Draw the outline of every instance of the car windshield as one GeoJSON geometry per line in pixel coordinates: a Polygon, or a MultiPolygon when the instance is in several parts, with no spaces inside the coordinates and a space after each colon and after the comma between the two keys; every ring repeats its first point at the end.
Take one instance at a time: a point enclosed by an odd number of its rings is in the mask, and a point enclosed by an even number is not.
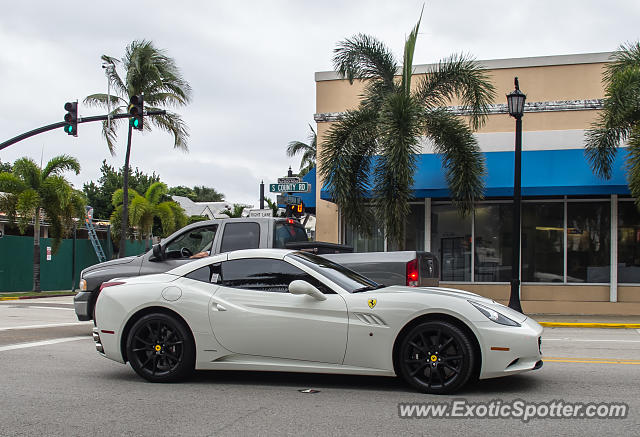
{"type": "Polygon", "coordinates": [[[319,256],[304,252],[296,252],[287,256],[300,262],[329,279],[350,293],[354,293],[367,291],[382,288],[384,285],[379,284],[343,266],[326,259],[319,256]]]}

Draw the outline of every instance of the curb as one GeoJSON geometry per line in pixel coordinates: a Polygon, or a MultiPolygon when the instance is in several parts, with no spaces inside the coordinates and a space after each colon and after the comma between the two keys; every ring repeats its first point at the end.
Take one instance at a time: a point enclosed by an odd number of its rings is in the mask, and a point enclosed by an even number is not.
{"type": "Polygon", "coordinates": [[[640,323],[580,323],[558,322],[538,322],[541,326],[546,327],[553,327],[576,328],[610,328],[633,329],[640,329],[640,323]]]}
{"type": "Polygon", "coordinates": [[[61,297],[66,297],[75,296],[75,294],[56,294],[58,295],[54,295],[32,296],[24,296],[4,297],[0,297],[0,301],[9,301],[17,300],[36,299],[44,298],[61,297]]]}

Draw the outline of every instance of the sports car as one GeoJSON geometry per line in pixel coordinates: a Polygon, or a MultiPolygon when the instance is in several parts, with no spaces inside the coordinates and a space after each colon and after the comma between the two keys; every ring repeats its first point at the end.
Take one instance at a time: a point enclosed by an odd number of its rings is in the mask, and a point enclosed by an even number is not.
{"type": "Polygon", "coordinates": [[[503,376],[541,368],[541,327],[536,321],[491,300],[462,290],[380,285],[338,264],[307,252],[277,249],[257,249],[224,253],[188,263],[162,274],[112,280],[103,284],[96,306],[94,336],[97,351],[113,360],[129,364],[142,377],[153,382],[176,381],[187,377],[196,369],[254,370],[399,376],[418,391],[440,394],[453,393],[471,380],[503,376]]]}

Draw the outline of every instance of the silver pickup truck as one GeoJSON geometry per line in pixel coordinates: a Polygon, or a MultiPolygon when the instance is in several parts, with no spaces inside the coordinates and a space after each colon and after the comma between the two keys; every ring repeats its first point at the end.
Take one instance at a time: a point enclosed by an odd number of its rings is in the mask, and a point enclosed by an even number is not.
{"type": "Polygon", "coordinates": [[[429,253],[412,251],[392,252],[351,253],[353,248],[343,245],[319,242],[309,242],[303,226],[296,219],[282,218],[241,218],[237,219],[220,219],[197,222],[180,229],[155,246],[147,253],[137,256],[116,259],[91,266],[82,271],[80,277],[80,292],[74,297],[74,306],[78,320],[92,320],[96,300],[103,283],[117,277],[128,277],[166,272],[184,263],[192,261],[197,257],[243,249],[268,248],[286,248],[310,251],[328,258],[370,278],[379,283],[386,285],[438,286],[439,270],[436,258],[429,253]]]}

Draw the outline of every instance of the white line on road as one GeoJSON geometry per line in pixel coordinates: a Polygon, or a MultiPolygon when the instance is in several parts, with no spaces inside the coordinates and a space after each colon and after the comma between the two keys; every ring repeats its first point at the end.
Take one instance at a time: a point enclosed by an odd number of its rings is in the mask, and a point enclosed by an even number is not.
{"type": "Polygon", "coordinates": [[[42,346],[60,343],[74,341],[82,339],[87,339],[87,336],[78,336],[76,337],[71,337],[55,339],[35,342],[17,344],[5,346],[0,346],[0,352],[12,350],[42,346]]]}
{"type": "Polygon", "coordinates": [[[70,311],[75,311],[75,309],[73,308],[54,307],[52,306],[28,306],[28,308],[47,309],[61,310],[70,311]]]}
{"type": "Polygon", "coordinates": [[[47,324],[35,325],[17,326],[0,328],[0,331],[16,330],[27,329],[44,328],[57,327],[69,326],[89,325],[94,323],[87,320],[87,322],[75,322],[63,323],[47,324]]]}
{"type": "Polygon", "coordinates": [[[585,339],[563,338],[544,338],[543,336],[543,341],[561,341],[584,342],[610,342],[633,343],[640,343],[640,340],[629,340],[607,339],[585,339]]]}

